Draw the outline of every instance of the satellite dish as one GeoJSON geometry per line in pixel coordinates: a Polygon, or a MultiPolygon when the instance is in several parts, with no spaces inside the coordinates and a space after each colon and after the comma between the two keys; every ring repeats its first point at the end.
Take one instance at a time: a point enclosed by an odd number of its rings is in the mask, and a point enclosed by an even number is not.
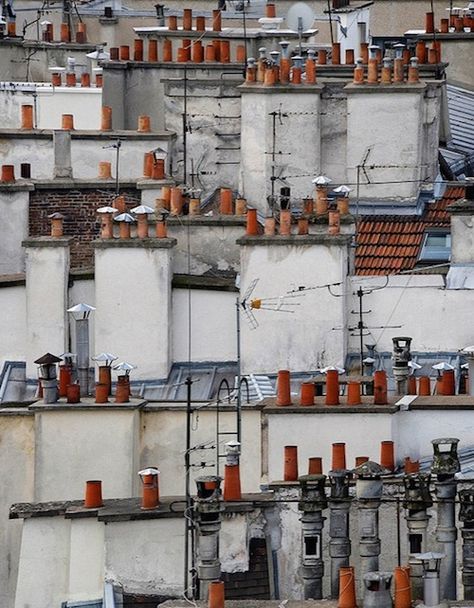
{"type": "Polygon", "coordinates": [[[303,2],[297,2],[289,8],[286,17],[286,22],[288,29],[295,31],[305,31],[312,27],[315,20],[315,15],[311,7],[307,4],[303,2]]]}

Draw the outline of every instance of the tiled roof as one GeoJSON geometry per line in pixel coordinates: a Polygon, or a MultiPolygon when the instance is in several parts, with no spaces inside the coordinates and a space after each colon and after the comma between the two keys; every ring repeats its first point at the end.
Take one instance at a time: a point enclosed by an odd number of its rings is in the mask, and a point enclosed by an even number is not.
{"type": "Polygon", "coordinates": [[[402,271],[414,269],[419,255],[425,229],[431,227],[449,227],[450,219],[447,207],[464,196],[464,187],[451,187],[446,190],[443,198],[435,202],[427,204],[422,216],[379,216],[365,217],[358,222],[357,229],[357,244],[355,260],[356,275],[383,275],[396,274],[402,271]]]}

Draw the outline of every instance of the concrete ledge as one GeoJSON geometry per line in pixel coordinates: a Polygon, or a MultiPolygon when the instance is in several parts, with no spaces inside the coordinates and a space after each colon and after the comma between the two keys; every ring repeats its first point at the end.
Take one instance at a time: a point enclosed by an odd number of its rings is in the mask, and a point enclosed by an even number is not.
{"type": "Polygon", "coordinates": [[[411,83],[403,82],[405,83],[379,84],[359,84],[349,83],[344,87],[344,91],[349,94],[362,93],[417,93],[419,94],[427,88],[428,83],[421,81],[417,83],[411,83]]]}
{"type": "Polygon", "coordinates": [[[269,86],[266,86],[260,83],[248,84],[249,83],[244,83],[237,88],[243,93],[249,93],[253,92],[266,94],[279,93],[308,93],[313,94],[322,92],[324,88],[325,84],[313,84],[309,85],[304,83],[295,85],[296,84],[277,84],[269,86]]]}
{"type": "MultiPolygon", "coordinates": [[[[155,139],[170,140],[176,138],[176,133],[169,131],[162,131],[140,132],[129,130],[113,130],[109,131],[93,130],[70,130],[71,140],[104,140],[106,141],[119,139],[124,140],[157,140],[155,139]]],[[[32,130],[16,129],[0,129],[0,139],[4,138],[9,139],[13,138],[20,139],[53,139],[53,129],[36,129],[32,130]]]]}
{"type": "MultiPolygon", "coordinates": [[[[69,190],[77,188],[78,189],[98,189],[115,190],[116,186],[115,180],[111,179],[85,179],[63,178],[54,178],[56,179],[44,180],[35,180],[33,186],[35,190],[69,190]]],[[[120,189],[136,189],[136,181],[120,181],[119,184],[120,189]]]]}
{"type": "Polygon", "coordinates": [[[31,40],[23,40],[22,45],[25,48],[29,48],[51,50],[62,50],[79,51],[90,52],[96,50],[96,44],[90,43],[63,42],[57,41],[48,42],[31,40]]]}
{"type": "Polygon", "coordinates": [[[147,401],[142,399],[131,398],[128,403],[116,403],[113,401],[114,397],[110,397],[111,401],[109,403],[101,404],[96,403],[92,397],[83,397],[79,403],[73,404],[68,404],[64,398],[53,404],[46,404],[41,401],[37,401],[28,407],[30,410],[35,412],[56,411],[63,411],[73,413],[79,411],[119,411],[134,410],[142,408],[146,405],[147,401]]]}
{"type": "Polygon", "coordinates": [[[0,192],[9,192],[30,191],[34,191],[34,185],[31,181],[25,182],[27,181],[19,181],[21,180],[9,183],[0,182],[0,192]]]}
{"type": "Polygon", "coordinates": [[[163,180],[156,180],[140,178],[136,183],[137,190],[141,190],[156,189],[160,187],[168,185],[173,186],[177,183],[173,178],[166,178],[163,180]]]}
{"type": "Polygon", "coordinates": [[[193,289],[211,291],[225,291],[237,293],[239,292],[238,288],[235,285],[235,277],[222,277],[199,275],[173,274],[172,284],[172,288],[193,289]]]}
{"type": "MultiPolygon", "coordinates": [[[[281,605],[281,600],[226,600],[224,605],[228,608],[279,608],[281,605]]],[[[338,608],[338,600],[331,600],[325,599],[323,600],[295,600],[289,601],[285,600],[285,608],[338,608]]],[[[183,600],[168,600],[160,604],[160,608],[188,608],[189,605],[183,600]]],[[[192,603],[198,608],[207,608],[207,602],[203,601],[197,601],[192,603]]]]}
{"type": "Polygon", "coordinates": [[[466,395],[443,396],[441,395],[433,395],[431,396],[419,396],[413,401],[411,403],[409,407],[410,410],[474,410],[474,396],[466,395]]]}
{"type": "Polygon", "coordinates": [[[14,273],[16,274],[0,275],[0,288],[5,287],[24,286],[26,283],[26,273],[14,273]]]}
{"type": "Polygon", "coordinates": [[[474,215],[474,201],[466,199],[467,198],[463,198],[447,206],[447,211],[454,215],[474,215]]]}
{"type": "Polygon", "coordinates": [[[129,248],[162,249],[172,249],[177,243],[177,239],[171,238],[146,238],[148,239],[137,238],[123,239],[116,238],[110,239],[96,240],[92,242],[93,247],[97,249],[120,248],[129,248]]]}
{"type": "Polygon", "coordinates": [[[261,402],[264,406],[263,413],[266,414],[332,414],[336,415],[343,414],[392,414],[397,412],[399,408],[391,398],[392,402],[386,405],[373,405],[373,396],[362,396],[362,404],[357,406],[350,406],[345,403],[347,397],[341,396],[341,401],[340,405],[334,406],[329,406],[325,404],[324,397],[315,397],[315,406],[301,406],[299,399],[293,399],[294,403],[290,406],[276,406],[276,398],[269,398],[265,399],[261,402]]]}
{"type": "Polygon", "coordinates": [[[237,239],[237,244],[245,246],[306,246],[316,245],[339,246],[348,245],[351,241],[353,235],[342,235],[332,236],[325,234],[317,234],[313,235],[306,235],[302,236],[298,235],[286,236],[245,236],[237,239]]]}
{"type": "Polygon", "coordinates": [[[59,237],[43,236],[41,237],[36,237],[27,239],[22,242],[22,247],[68,247],[73,241],[73,237],[59,237]]]}
{"type": "MultiPolygon", "coordinates": [[[[187,406],[185,401],[170,402],[170,400],[165,400],[161,401],[149,401],[142,411],[144,412],[161,411],[186,411],[187,406]]],[[[192,404],[200,405],[199,411],[216,411],[217,407],[215,404],[209,405],[205,402],[192,400],[192,404]]],[[[242,404],[242,410],[248,410],[261,411],[264,407],[260,402],[247,404],[247,403],[242,404]]],[[[226,409],[225,403],[221,403],[220,412],[225,413],[226,409]]],[[[235,412],[234,406],[232,406],[232,412],[235,412]]]]}
{"type": "Polygon", "coordinates": [[[203,215],[193,216],[188,215],[182,216],[170,216],[166,219],[169,226],[187,225],[194,226],[246,226],[246,216],[228,215],[221,215],[207,216],[203,215]]]}

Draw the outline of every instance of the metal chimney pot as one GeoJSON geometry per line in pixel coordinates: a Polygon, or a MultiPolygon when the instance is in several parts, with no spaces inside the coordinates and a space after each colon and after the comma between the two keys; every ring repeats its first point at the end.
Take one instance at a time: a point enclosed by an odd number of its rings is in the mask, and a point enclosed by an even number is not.
{"type": "Polygon", "coordinates": [[[350,471],[341,469],[330,471],[328,475],[331,487],[331,492],[329,502],[330,515],[329,522],[329,553],[331,560],[331,597],[336,599],[339,595],[339,572],[340,568],[349,566],[349,561],[351,553],[351,544],[349,532],[349,517],[352,498],[349,494],[349,486],[352,475],[350,471]]]}
{"type": "Polygon", "coordinates": [[[410,370],[408,364],[411,359],[411,354],[410,350],[412,338],[408,337],[392,337],[393,347],[392,361],[393,371],[397,386],[397,393],[400,395],[406,395],[408,391],[407,382],[410,370]]]}
{"type": "Polygon", "coordinates": [[[465,489],[459,491],[460,508],[459,515],[459,520],[464,523],[461,533],[463,540],[463,545],[462,552],[463,558],[462,577],[464,592],[464,600],[474,600],[474,489],[465,489]]]}
{"type": "Polygon", "coordinates": [[[440,569],[441,561],[445,556],[441,553],[427,552],[429,553],[420,553],[411,555],[410,557],[422,562],[423,566],[424,600],[422,604],[428,608],[438,606],[440,602],[440,569]]]}
{"type": "Polygon", "coordinates": [[[379,565],[379,557],[381,550],[381,546],[379,536],[379,510],[383,489],[383,482],[380,476],[386,471],[378,464],[372,461],[368,461],[353,470],[357,476],[356,487],[356,496],[358,500],[359,545],[359,549],[361,561],[361,570],[362,574],[378,571],[379,565]]]}

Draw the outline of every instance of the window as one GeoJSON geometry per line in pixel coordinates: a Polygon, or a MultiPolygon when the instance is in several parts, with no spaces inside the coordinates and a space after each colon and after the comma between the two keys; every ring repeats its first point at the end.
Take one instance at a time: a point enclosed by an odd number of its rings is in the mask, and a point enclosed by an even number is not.
{"type": "Polygon", "coordinates": [[[418,261],[421,262],[446,262],[450,260],[451,248],[451,235],[446,229],[430,229],[425,232],[424,238],[420,255],[418,261]]]}

